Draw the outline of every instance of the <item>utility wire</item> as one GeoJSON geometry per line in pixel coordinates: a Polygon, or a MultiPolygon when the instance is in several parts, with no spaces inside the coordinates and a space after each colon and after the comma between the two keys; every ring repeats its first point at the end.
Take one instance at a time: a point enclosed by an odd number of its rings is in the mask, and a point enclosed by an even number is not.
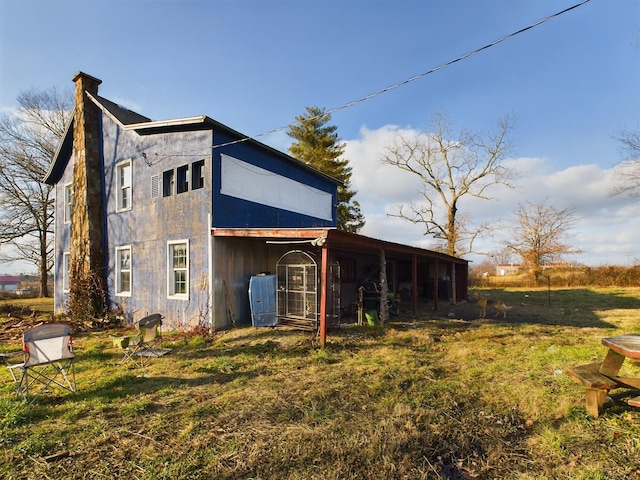
{"type": "Polygon", "coordinates": [[[468,58],[518,35],[545,23],[550,20],[589,2],[591,0],[583,0],[582,2],[543,19],[533,24],[501,38],[491,43],[472,51],[457,58],[432,69],[373,93],[366,96],[330,110],[325,114],[331,114],[350,107],[412,82],[443,69],[468,58]]]}
{"type": "MultiPolygon", "coordinates": [[[[510,34],[504,36],[484,46],[469,52],[450,61],[442,64],[432,69],[419,74],[372,93],[365,96],[324,112],[324,115],[331,114],[354,106],[410,83],[448,67],[488,49],[500,44],[514,37],[539,26],[587,3],[592,0],[584,0],[579,3],[544,18],[530,25],[510,34]]],[[[257,135],[237,140],[215,145],[211,148],[217,148],[239,143],[258,138],[279,132],[291,126],[287,125],[263,132],[257,135]]]]}

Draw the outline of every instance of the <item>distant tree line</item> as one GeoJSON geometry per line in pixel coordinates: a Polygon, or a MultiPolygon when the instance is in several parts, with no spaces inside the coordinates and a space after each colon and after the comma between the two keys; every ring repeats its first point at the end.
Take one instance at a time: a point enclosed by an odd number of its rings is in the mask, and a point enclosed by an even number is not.
{"type": "Polygon", "coordinates": [[[555,288],[590,287],[640,287],[640,259],[637,264],[630,267],[609,265],[595,266],[557,267],[546,269],[542,272],[545,282],[541,286],[540,277],[536,278],[525,272],[518,275],[494,276],[496,275],[485,276],[486,265],[481,264],[470,270],[470,287],[540,287],[548,284],[555,288]]]}

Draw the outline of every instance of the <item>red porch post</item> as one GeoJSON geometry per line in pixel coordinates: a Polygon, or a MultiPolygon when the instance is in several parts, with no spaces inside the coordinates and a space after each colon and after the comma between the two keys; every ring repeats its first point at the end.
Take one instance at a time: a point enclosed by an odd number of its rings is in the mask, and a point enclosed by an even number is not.
{"type": "Polygon", "coordinates": [[[328,278],[328,248],[325,243],[321,249],[321,273],[320,296],[320,330],[319,328],[320,344],[323,349],[326,341],[326,328],[327,324],[326,320],[327,312],[327,302],[328,294],[327,296],[328,278]]]}

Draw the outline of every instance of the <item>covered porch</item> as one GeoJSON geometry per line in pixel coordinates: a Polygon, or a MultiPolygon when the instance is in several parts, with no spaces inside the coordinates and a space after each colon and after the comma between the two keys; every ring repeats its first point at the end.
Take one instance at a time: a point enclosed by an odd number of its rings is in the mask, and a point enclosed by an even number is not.
{"type": "MultiPolygon", "coordinates": [[[[428,299],[436,310],[440,301],[455,302],[467,298],[468,280],[468,261],[441,253],[327,228],[311,229],[222,229],[212,229],[212,236],[216,242],[223,239],[231,246],[235,240],[251,241],[257,247],[253,252],[263,252],[265,259],[259,270],[275,271],[275,261],[285,250],[297,249],[312,252],[318,260],[319,275],[318,328],[320,343],[324,345],[330,322],[328,299],[332,297],[330,264],[336,261],[340,266],[340,299],[341,309],[347,317],[353,315],[355,306],[359,301],[359,290],[365,282],[386,283],[386,291],[401,302],[401,308],[417,313],[419,300],[428,299]]],[[[233,266],[229,265],[224,269],[229,276],[233,266]]],[[[258,260],[254,265],[262,264],[258,260]]]]}

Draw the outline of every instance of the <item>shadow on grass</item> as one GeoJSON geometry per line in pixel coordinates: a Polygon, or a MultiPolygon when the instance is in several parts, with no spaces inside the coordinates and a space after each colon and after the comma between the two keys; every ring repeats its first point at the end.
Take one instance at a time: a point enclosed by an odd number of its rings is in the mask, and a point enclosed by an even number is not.
{"type": "MultiPolygon", "coordinates": [[[[137,398],[142,395],[171,391],[180,391],[189,392],[193,387],[209,386],[213,388],[217,385],[239,381],[243,382],[257,377],[264,373],[259,369],[249,371],[245,370],[230,373],[215,371],[194,377],[182,377],[149,373],[142,369],[133,369],[105,379],[100,380],[89,386],[85,385],[72,397],[77,401],[94,401],[105,402],[118,401],[128,397],[137,398]]],[[[56,402],[54,397],[51,402],[56,402]]],[[[45,399],[44,403],[48,403],[45,399]]]]}
{"type": "Polygon", "coordinates": [[[620,309],[640,309],[640,298],[632,297],[623,289],[617,290],[613,289],[609,292],[595,291],[585,288],[581,289],[551,290],[512,291],[496,289],[479,291],[482,295],[504,301],[510,308],[505,319],[491,307],[487,307],[487,314],[485,319],[479,318],[480,313],[477,303],[472,300],[453,306],[445,302],[439,306],[438,312],[434,312],[437,316],[445,317],[450,313],[459,318],[468,321],[475,321],[480,320],[486,322],[514,324],[532,324],[611,329],[618,326],[602,319],[598,312],[620,309]]]}

